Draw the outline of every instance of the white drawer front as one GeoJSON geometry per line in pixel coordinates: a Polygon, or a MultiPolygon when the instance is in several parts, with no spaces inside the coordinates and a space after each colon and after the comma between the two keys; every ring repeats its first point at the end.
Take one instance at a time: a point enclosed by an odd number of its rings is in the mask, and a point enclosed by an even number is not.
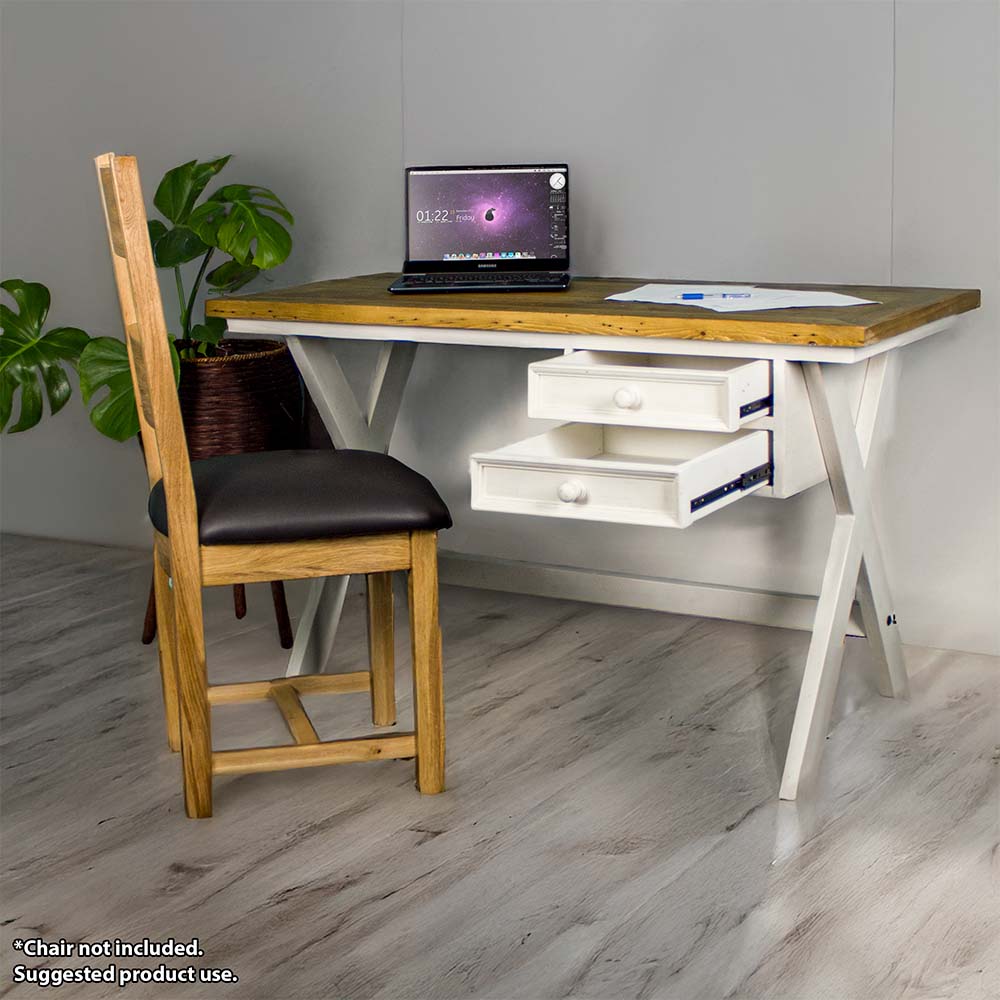
{"type": "Polygon", "coordinates": [[[543,434],[491,452],[471,456],[472,509],[668,527],[682,527],[766,485],[770,475],[769,436],[767,431],[743,431],[732,435],[569,423],[543,434]]]}
{"type": "Polygon", "coordinates": [[[730,432],[770,411],[771,383],[769,361],[726,358],[643,355],[582,351],[529,365],[528,414],[532,417],[593,422],[630,426],[675,428],[730,432]]]}

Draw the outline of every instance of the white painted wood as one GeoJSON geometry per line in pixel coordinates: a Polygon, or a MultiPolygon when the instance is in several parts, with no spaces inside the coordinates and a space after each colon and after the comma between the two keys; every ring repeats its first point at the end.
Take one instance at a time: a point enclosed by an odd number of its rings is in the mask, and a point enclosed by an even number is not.
{"type": "MultiPolygon", "coordinates": [[[[379,353],[363,412],[335,355],[335,344],[328,339],[288,336],[287,341],[292,355],[335,447],[387,452],[417,347],[406,343],[386,343],[379,353]]],[[[314,580],[298,624],[286,672],[288,676],[323,672],[329,660],[350,582],[349,575],[314,580]]]]}
{"type": "MultiPolygon", "coordinates": [[[[908,697],[908,681],[903,657],[900,632],[889,589],[878,533],[873,527],[866,537],[857,592],[868,642],[878,668],[877,679],[880,693],[887,696],[908,697]]],[[[861,460],[868,467],[877,441],[880,405],[887,386],[894,375],[897,364],[895,356],[887,354],[868,360],[856,424],[861,460]]]]}
{"type": "Polygon", "coordinates": [[[868,361],[864,366],[863,385],[856,409],[855,425],[862,462],[867,465],[873,449],[880,405],[894,359],[891,355],[880,355],[868,361]]]}
{"type": "Polygon", "coordinates": [[[861,548],[860,534],[856,530],[856,517],[851,514],[837,514],[814,623],[811,640],[791,734],[779,794],[782,799],[795,800],[803,783],[815,776],[830,722],[831,713],[841,669],[848,618],[860,566],[861,548]]]}
{"type": "Polygon", "coordinates": [[[770,397],[770,365],[768,361],[686,356],[640,355],[617,352],[580,351],[528,365],[528,416],[538,418],[636,426],[733,432],[752,419],[754,415],[741,416],[740,407],[770,397]]]}
{"type": "Polygon", "coordinates": [[[309,582],[307,597],[297,624],[293,644],[286,670],[286,676],[293,676],[324,672],[328,663],[342,614],[350,583],[350,576],[316,578],[309,582]]]}
{"type": "Polygon", "coordinates": [[[365,448],[369,442],[369,430],[367,421],[346,378],[332,346],[318,340],[289,336],[287,342],[300,373],[336,449],[365,448]]]}
{"type": "MultiPolygon", "coordinates": [[[[574,567],[510,560],[442,551],[440,558],[441,582],[460,586],[689,615],[807,631],[813,628],[818,599],[815,595],[791,594],[628,574],[596,571],[574,567]]],[[[864,636],[858,609],[853,607],[848,625],[848,635],[864,636]]]]}
{"type": "Polygon", "coordinates": [[[482,330],[245,319],[227,319],[229,329],[235,334],[251,336],[317,338],[388,342],[431,343],[453,345],[565,350],[572,349],[650,354],[693,355],[846,364],[853,364],[917,341],[949,328],[955,324],[957,317],[952,316],[937,320],[907,332],[864,347],[834,347],[818,345],[785,345],[642,337],[626,337],[583,334],[559,334],[525,331],[482,330]]]}
{"type": "MultiPolygon", "coordinates": [[[[751,423],[750,437],[765,429],[773,436],[779,407],[787,429],[809,425],[795,416],[802,408],[788,402],[797,393],[799,376],[804,373],[810,408],[838,513],[815,620],[814,631],[781,785],[781,796],[793,800],[817,770],[837,683],[856,586],[879,673],[879,689],[886,693],[905,694],[906,682],[894,618],[865,483],[863,455],[871,454],[886,366],[881,363],[870,365],[864,393],[854,407],[846,383],[860,369],[844,369],[841,365],[871,359],[952,325],[952,317],[867,348],[856,349],[693,343],[680,341],[646,342],[639,338],[551,337],[527,333],[506,334],[493,331],[429,331],[420,329],[319,324],[251,323],[233,332],[291,335],[305,361],[303,375],[322,404],[319,412],[341,439],[366,436],[371,445],[369,419],[375,419],[381,392],[386,392],[388,422],[397,411],[413,355],[394,361],[387,347],[380,355],[373,388],[365,417],[346,388],[338,363],[304,345],[302,337],[316,337],[307,344],[321,344],[340,336],[410,345],[425,342],[559,348],[613,346],[618,353],[681,354],[720,357],[753,357],[772,361],[776,414],[751,423]],[[331,387],[339,388],[338,399],[330,398],[331,387]],[[834,369],[847,378],[831,379],[834,369]]],[[[343,592],[328,594],[325,585],[310,602],[311,620],[303,620],[298,670],[316,670],[325,663],[343,602],[343,592]],[[324,616],[331,627],[314,625],[317,618],[324,616]]],[[[561,512],[555,516],[579,516],[593,501],[595,487],[604,485],[592,468],[581,473],[579,465],[598,454],[620,463],[622,455],[602,441],[602,447],[584,455],[578,450],[545,458],[550,468],[558,458],[577,462],[576,474],[556,484],[549,505],[561,512]]],[[[786,434],[778,451],[793,474],[776,480],[776,489],[787,495],[802,487],[805,465],[790,457],[796,448],[809,450],[809,435],[796,437],[786,434]]],[[[537,502],[540,468],[528,469],[528,497],[514,496],[513,501],[537,502]]],[[[657,430],[603,426],[602,433],[664,434],[657,430]]],[[[677,491],[671,501],[677,521],[686,502],[677,491]]],[[[704,509],[705,513],[732,501],[727,497],[704,509]]],[[[631,465],[641,453],[631,449],[631,465]]],[[[389,441],[384,425],[379,437],[389,441]]],[[[623,506],[615,516],[623,521],[623,506]]]]}
{"type": "MultiPolygon", "coordinates": [[[[748,422],[746,428],[771,430],[775,475],[774,486],[760,491],[759,495],[778,498],[791,497],[826,480],[827,474],[812,412],[801,363],[786,361],[773,361],[772,369],[773,414],[748,422]]],[[[846,385],[852,413],[858,408],[864,378],[865,364],[837,367],[846,385]]]]}
{"type": "Polygon", "coordinates": [[[738,488],[692,512],[692,501],[769,462],[768,433],[750,430],[729,435],[707,432],[581,424],[566,424],[539,435],[493,451],[471,455],[472,509],[587,520],[681,528],[755,491],[759,485],[743,490],[738,488]]]}
{"type": "Polygon", "coordinates": [[[858,412],[861,428],[856,428],[843,379],[835,376],[828,366],[812,363],[803,368],[837,513],[802,685],[791,734],[780,791],[783,799],[793,799],[815,777],[830,722],[830,715],[840,671],[848,618],[864,560],[868,566],[862,586],[861,608],[878,673],[880,691],[905,694],[906,678],[897,630],[892,620],[891,606],[871,510],[862,449],[870,453],[885,369],[881,363],[874,366],[858,412]],[[883,631],[873,616],[887,614],[890,624],[883,631]]]}
{"type": "Polygon", "coordinates": [[[383,343],[380,349],[372,379],[366,409],[370,441],[373,446],[377,444],[383,452],[387,452],[390,440],[398,415],[407,381],[416,355],[417,345],[406,343],[383,343]]]}
{"type": "MultiPolygon", "coordinates": [[[[774,400],[773,414],[749,419],[742,426],[772,432],[776,482],[757,491],[761,496],[787,498],[825,481],[826,473],[800,363],[773,359],[771,366],[771,390],[774,400]]],[[[360,412],[350,405],[353,397],[332,351],[328,357],[321,357],[311,385],[326,382],[334,406],[343,399],[348,402],[347,411],[336,415],[320,411],[324,420],[342,424],[354,439],[364,433],[365,422],[360,412]]],[[[405,342],[395,341],[383,347],[378,364],[384,367],[392,357],[394,378],[408,373],[412,358],[403,351],[405,342]],[[394,343],[396,350],[388,351],[394,343]]],[[[850,392],[853,406],[860,397],[864,365],[851,365],[850,392]]],[[[726,364],[726,357],[705,351],[688,360],[688,355],[679,355],[679,361],[697,365],[721,361],[726,364]]],[[[762,367],[770,345],[753,345],[762,367]]],[[[545,365],[569,361],[579,354],[574,353],[538,364],[545,365]]],[[[531,412],[532,377],[529,373],[529,413],[533,416],[544,416],[541,411],[531,412]]],[[[629,353],[616,350],[606,356],[627,359],[629,353]]],[[[383,333],[401,328],[383,327],[363,328],[383,333]]],[[[285,324],[291,328],[325,326],[321,324],[285,324]]],[[[597,419],[597,414],[583,412],[578,419],[597,419]]],[[[382,398],[400,400],[402,396],[394,391],[382,398]]],[[[362,328],[341,325],[338,329],[348,332],[362,328]]],[[[384,441],[384,431],[376,426],[376,437],[384,441]]],[[[600,352],[588,351],[579,353],[600,358],[600,352]]],[[[724,344],[724,348],[738,349],[747,346],[724,344]]],[[[681,341],[667,341],[682,351],[681,341]]],[[[290,342],[316,338],[288,337],[290,342]]],[[[645,354],[646,359],[659,359],[662,355],[645,354]]],[[[728,361],[736,364],[739,370],[738,359],[728,356],[728,361]]],[[[758,382],[744,394],[757,391],[758,382]]],[[[617,341],[623,338],[602,338],[601,341],[617,341]]],[[[379,367],[373,385],[379,382],[379,367]]],[[[540,346],[532,342],[520,346],[540,346]]],[[[568,412],[564,419],[575,419],[568,412]]],[[[718,346],[698,343],[700,347],[718,346]]],[[[413,351],[416,345],[406,345],[413,351]]],[[[659,426],[674,426],[670,422],[659,426]]],[[[371,413],[370,401],[366,412],[371,413]]]]}

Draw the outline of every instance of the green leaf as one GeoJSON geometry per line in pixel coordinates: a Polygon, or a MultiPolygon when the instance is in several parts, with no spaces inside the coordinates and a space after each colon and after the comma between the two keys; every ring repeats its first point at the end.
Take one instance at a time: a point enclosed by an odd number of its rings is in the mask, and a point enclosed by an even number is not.
{"type": "MultiPolygon", "coordinates": [[[[80,386],[84,402],[88,405],[103,388],[108,392],[90,411],[90,421],[96,429],[114,440],[125,441],[139,433],[139,421],[126,344],[114,338],[93,338],[81,354],[79,365],[80,386]]],[[[179,381],[180,371],[179,359],[172,339],[170,345],[175,384],[179,381]]]]}
{"type": "Polygon", "coordinates": [[[12,410],[14,389],[16,384],[13,380],[0,379],[0,431],[4,427],[9,419],[12,410]]]}
{"type": "Polygon", "coordinates": [[[160,220],[153,219],[148,221],[147,225],[150,241],[154,249],[154,254],[157,242],[168,232],[166,225],[160,220]]]}
{"type": "Polygon", "coordinates": [[[48,366],[41,371],[52,413],[58,412],[68,401],[71,395],[71,384],[62,366],[48,366]]]}
{"type": "Polygon", "coordinates": [[[154,260],[157,266],[166,268],[178,266],[205,254],[209,249],[199,237],[187,226],[178,226],[165,232],[153,245],[154,260]]]}
{"type": "Polygon", "coordinates": [[[292,236],[278,219],[283,219],[291,225],[294,221],[293,217],[278,197],[266,188],[236,184],[224,186],[210,196],[204,203],[193,210],[188,220],[191,227],[204,242],[223,251],[245,266],[252,264],[261,269],[273,268],[286,260],[292,248],[292,236]]]}
{"type": "Polygon", "coordinates": [[[0,286],[11,295],[18,307],[18,314],[11,313],[8,307],[2,306],[9,314],[4,317],[4,330],[13,329],[23,336],[27,336],[43,327],[49,309],[51,298],[49,290],[45,285],[35,282],[25,282],[19,279],[10,279],[1,283],[0,286]]]}
{"type": "Polygon", "coordinates": [[[139,423],[126,346],[122,341],[107,337],[99,337],[92,340],[82,353],[79,365],[81,394],[88,405],[99,390],[106,387],[109,393],[90,410],[90,420],[95,428],[113,440],[123,441],[139,433],[139,423]]]}
{"type": "Polygon", "coordinates": [[[205,344],[216,344],[226,335],[227,325],[225,318],[219,317],[206,317],[205,322],[194,326],[191,331],[191,340],[201,342],[205,344]]]}
{"type": "Polygon", "coordinates": [[[48,399],[51,414],[55,414],[66,404],[71,394],[71,387],[63,365],[76,366],[82,351],[91,338],[78,328],[60,327],[43,334],[42,330],[50,304],[50,292],[43,284],[11,278],[0,285],[13,299],[18,308],[16,313],[5,304],[0,306],[0,430],[5,429],[12,414],[15,390],[20,389],[20,407],[18,419],[8,431],[17,432],[33,428],[42,418],[42,384],[48,399]]]}
{"type": "Polygon", "coordinates": [[[253,264],[244,265],[235,260],[229,260],[213,270],[206,275],[206,281],[214,290],[230,293],[242,288],[258,276],[261,269],[253,264]]]}
{"type": "Polygon", "coordinates": [[[13,433],[22,431],[32,428],[40,422],[42,415],[42,397],[37,379],[33,377],[25,377],[23,372],[16,376],[21,389],[21,407],[19,421],[9,428],[9,432],[13,433]]]}
{"type": "Polygon", "coordinates": [[[154,196],[154,204],[163,216],[175,224],[183,224],[187,222],[196,201],[209,182],[228,162],[231,157],[228,155],[214,160],[203,162],[193,160],[167,171],[160,183],[154,196]]]}

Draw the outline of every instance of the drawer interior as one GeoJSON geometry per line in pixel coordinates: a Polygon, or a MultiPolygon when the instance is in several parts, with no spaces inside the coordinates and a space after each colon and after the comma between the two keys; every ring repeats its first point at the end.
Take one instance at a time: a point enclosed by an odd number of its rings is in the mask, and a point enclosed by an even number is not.
{"type": "Polygon", "coordinates": [[[700,356],[598,352],[582,350],[551,359],[545,362],[536,363],[536,367],[603,368],[627,368],[690,373],[705,372],[716,374],[726,374],[756,363],[743,358],[712,357],[700,356]]]}
{"type": "Polygon", "coordinates": [[[533,457],[618,464],[642,464],[668,468],[682,465],[694,459],[714,452],[727,443],[755,433],[751,431],[737,432],[731,435],[706,432],[591,424],[567,424],[546,433],[498,449],[490,454],[512,458],[518,455],[533,457]]]}

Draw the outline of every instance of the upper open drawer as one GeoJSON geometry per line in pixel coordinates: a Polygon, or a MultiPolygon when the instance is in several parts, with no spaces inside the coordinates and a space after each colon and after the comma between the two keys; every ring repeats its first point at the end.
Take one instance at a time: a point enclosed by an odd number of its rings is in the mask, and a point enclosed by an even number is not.
{"type": "Polygon", "coordinates": [[[531,417],[625,425],[734,432],[744,423],[768,412],[771,406],[770,363],[765,360],[747,360],[735,358],[670,356],[580,351],[529,365],[528,412],[531,417]]]}

